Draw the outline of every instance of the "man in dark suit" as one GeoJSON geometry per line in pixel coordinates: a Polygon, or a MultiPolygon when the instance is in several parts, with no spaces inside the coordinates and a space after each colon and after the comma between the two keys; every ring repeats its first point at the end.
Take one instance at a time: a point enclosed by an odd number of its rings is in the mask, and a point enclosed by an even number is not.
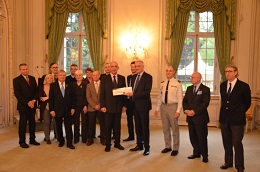
{"type": "MultiPolygon", "coordinates": [[[[51,73],[53,77],[53,81],[54,83],[57,79],[57,75],[59,70],[58,69],[58,64],[56,63],[51,63],[50,66],[50,75],[51,73]]],[[[43,84],[46,74],[41,77],[43,78],[39,78],[38,81],[39,81],[38,84],[39,86],[43,86],[43,84]]]]}
{"type": "Polygon", "coordinates": [[[106,75],[109,75],[110,73],[110,63],[105,63],[104,68],[105,73],[101,74],[100,77],[100,81],[102,77],[106,75]]]}
{"type": "Polygon", "coordinates": [[[19,141],[20,147],[25,148],[29,148],[29,147],[26,143],[26,132],[27,120],[29,124],[30,142],[28,143],[35,145],[41,145],[35,139],[35,126],[36,128],[35,119],[36,105],[36,101],[38,98],[38,89],[36,81],[34,77],[30,75],[29,74],[28,65],[23,63],[19,65],[19,69],[21,73],[22,74],[15,78],[14,77],[13,82],[14,94],[18,101],[17,104],[17,111],[18,109],[20,115],[19,126],[19,141]]]}
{"type": "Polygon", "coordinates": [[[72,64],[70,67],[70,71],[71,75],[67,76],[65,82],[69,84],[76,82],[75,76],[75,72],[78,70],[78,66],[76,64],[72,64]]]}
{"type": "Polygon", "coordinates": [[[251,104],[251,93],[250,88],[248,84],[239,80],[238,78],[238,68],[233,65],[227,65],[225,69],[225,75],[228,81],[224,81],[220,86],[221,100],[221,106],[219,120],[220,121],[223,144],[225,152],[225,163],[219,168],[226,169],[233,166],[233,146],[235,153],[235,167],[238,172],[243,172],[245,168],[244,165],[244,154],[242,141],[244,136],[244,126],[246,123],[245,113],[249,108],[251,104]]]}
{"type": "Polygon", "coordinates": [[[132,96],[133,104],[133,110],[137,140],[137,146],[134,148],[130,149],[130,151],[134,151],[143,150],[143,145],[145,149],[143,155],[146,156],[150,154],[150,146],[149,144],[150,140],[149,119],[149,112],[151,109],[151,101],[150,94],[152,86],[152,76],[144,71],[144,65],[143,61],[139,60],[135,62],[136,68],[136,75],[133,76],[132,84],[133,86],[133,93],[127,93],[126,95],[130,97],[131,96],[132,96]]]}
{"type": "Polygon", "coordinates": [[[184,112],[187,116],[186,120],[188,123],[189,132],[190,140],[191,143],[193,148],[193,154],[188,157],[188,159],[200,158],[201,154],[203,158],[202,162],[206,163],[208,162],[208,150],[207,141],[208,131],[207,124],[209,121],[209,117],[207,109],[208,106],[210,101],[210,89],[206,86],[201,83],[202,75],[198,72],[194,72],[191,77],[191,82],[193,85],[188,87],[185,94],[183,101],[183,108],[184,112]]]}
{"type": "MultiPolygon", "coordinates": [[[[129,134],[128,138],[127,138],[122,141],[130,141],[134,140],[134,132],[133,115],[133,102],[131,97],[127,97],[127,111],[126,109],[127,120],[128,134],[129,134]]],[[[136,71],[135,62],[134,60],[130,65],[132,74],[128,75],[127,78],[127,83],[128,87],[132,87],[131,82],[133,75],[135,75],[136,71]]]]}
{"type": "Polygon", "coordinates": [[[105,113],[106,131],[106,146],[105,151],[108,152],[110,151],[111,143],[111,135],[112,129],[113,127],[113,132],[115,139],[115,143],[114,147],[119,149],[120,150],[124,150],[124,147],[120,145],[121,123],[121,114],[126,111],[126,96],[122,95],[114,96],[113,93],[113,89],[125,87],[126,86],[125,81],[125,77],[121,75],[117,74],[119,68],[118,63],[114,61],[110,63],[110,65],[111,70],[110,75],[106,75],[102,77],[100,87],[100,103],[101,111],[105,113]]]}
{"type": "Polygon", "coordinates": [[[58,135],[59,147],[63,147],[65,141],[64,140],[62,128],[62,123],[64,119],[64,121],[66,136],[67,143],[67,147],[71,149],[75,149],[75,148],[72,144],[73,135],[71,126],[72,122],[72,115],[74,114],[75,110],[75,105],[73,104],[74,96],[73,91],[72,84],[69,84],[65,83],[66,73],[63,69],[58,72],[58,81],[51,84],[50,88],[49,97],[49,108],[50,114],[54,117],[55,117],[57,132],[58,135]]]}

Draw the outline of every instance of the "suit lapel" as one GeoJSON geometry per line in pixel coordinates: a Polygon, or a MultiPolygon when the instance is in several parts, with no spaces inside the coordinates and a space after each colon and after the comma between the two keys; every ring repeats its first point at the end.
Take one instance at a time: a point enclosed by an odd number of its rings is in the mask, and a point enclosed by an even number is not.
{"type": "MultiPolygon", "coordinates": [[[[236,85],[235,83],[233,90],[232,88],[232,90],[230,94],[229,99],[232,97],[233,93],[234,92],[238,92],[236,90],[238,89],[240,85],[240,81],[237,79],[236,85]]],[[[225,87],[226,87],[226,91],[227,89],[227,83],[225,87]]]]}
{"type": "Polygon", "coordinates": [[[62,95],[62,94],[58,80],[56,83],[55,81],[56,87],[56,89],[60,91],[58,91],[61,98],[63,98],[65,97],[66,93],[66,89],[65,88],[65,93],[64,97],[62,95]]]}
{"type": "Polygon", "coordinates": [[[145,72],[143,72],[143,75],[142,73],[140,80],[139,78],[139,82],[136,89],[137,91],[140,86],[141,84],[142,86],[142,83],[145,79],[145,72]]]}

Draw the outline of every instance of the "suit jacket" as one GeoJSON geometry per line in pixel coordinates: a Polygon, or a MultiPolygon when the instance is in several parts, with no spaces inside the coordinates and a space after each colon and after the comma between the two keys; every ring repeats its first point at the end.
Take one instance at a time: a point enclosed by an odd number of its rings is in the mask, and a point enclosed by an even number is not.
{"type": "Polygon", "coordinates": [[[88,107],[88,111],[93,112],[95,111],[95,107],[96,105],[100,105],[100,86],[99,84],[98,94],[95,89],[95,85],[94,82],[92,82],[88,84],[87,87],[87,95],[88,107]]]}
{"type": "MultiPolygon", "coordinates": [[[[145,72],[144,72],[141,77],[137,86],[134,93],[133,92],[133,97],[135,104],[136,105],[134,105],[137,111],[148,111],[152,109],[151,102],[150,94],[152,87],[152,81],[153,79],[151,75],[145,72]]],[[[137,74],[135,74],[134,76],[133,74],[133,79],[131,79],[131,84],[133,87],[137,76],[137,74]]]]}
{"type": "Polygon", "coordinates": [[[249,108],[251,104],[251,93],[250,88],[248,84],[237,79],[237,81],[229,97],[228,98],[227,89],[227,83],[228,81],[223,82],[220,86],[221,100],[222,105],[221,106],[219,120],[222,124],[223,123],[227,121],[231,124],[230,125],[236,126],[245,125],[246,123],[245,114],[246,112],[249,108]]]}
{"type": "Polygon", "coordinates": [[[204,125],[208,123],[209,121],[209,117],[207,109],[208,106],[210,101],[210,89],[206,86],[201,83],[200,87],[197,90],[195,94],[193,94],[193,90],[194,86],[193,85],[188,87],[185,94],[183,101],[183,110],[192,110],[196,113],[195,114],[194,116],[188,116],[186,117],[186,121],[188,122],[192,121],[195,124],[199,124],[204,125]]]}
{"type": "MultiPolygon", "coordinates": [[[[18,101],[17,106],[17,110],[20,111],[27,111],[31,109],[28,105],[28,102],[32,100],[38,100],[38,89],[36,81],[34,77],[30,75],[28,75],[30,86],[27,82],[25,78],[21,75],[19,75],[19,76],[13,79],[14,94],[18,101]]],[[[35,109],[36,107],[36,101],[34,107],[35,109]]]]}
{"type": "MultiPolygon", "coordinates": [[[[106,107],[107,111],[107,113],[120,113],[122,112],[122,108],[123,106],[126,107],[126,96],[122,95],[118,96],[113,96],[113,92],[114,86],[111,76],[112,75],[104,75],[101,80],[100,87],[100,104],[101,108],[106,107]]],[[[117,88],[127,87],[126,86],[125,81],[125,77],[121,75],[117,74],[118,79],[117,88]]]]}
{"type": "Polygon", "coordinates": [[[74,98],[75,97],[74,94],[73,89],[71,84],[69,84],[65,83],[65,94],[63,98],[60,88],[59,83],[60,82],[55,82],[50,85],[49,101],[49,108],[50,112],[53,111],[55,111],[56,117],[65,117],[62,115],[70,115],[71,109],[75,109],[74,98]]]}
{"type": "Polygon", "coordinates": [[[66,83],[70,84],[76,82],[76,80],[74,76],[73,78],[70,74],[69,76],[66,76],[66,83]]]}
{"type": "Polygon", "coordinates": [[[83,106],[83,107],[88,105],[87,99],[86,96],[86,89],[88,84],[87,83],[82,81],[81,85],[79,86],[78,87],[77,82],[69,83],[72,85],[75,98],[74,96],[74,102],[75,106],[83,106]]]}

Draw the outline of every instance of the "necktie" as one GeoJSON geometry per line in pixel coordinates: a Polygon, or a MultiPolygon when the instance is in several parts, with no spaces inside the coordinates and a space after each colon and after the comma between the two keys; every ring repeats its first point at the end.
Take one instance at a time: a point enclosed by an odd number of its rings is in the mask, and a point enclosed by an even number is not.
{"type": "Polygon", "coordinates": [[[65,89],[63,85],[63,81],[61,84],[61,89],[62,95],[64,98],[65,93],[65,89]]]}
{"type": "Polygon", "coordinates": [[[193,95],[197,94],[196,93],[196,86],[194,84],[193,95]]]}
{"type": "Polygon", "coordinates": [[[113,78],[114,88],[117,88],[116,76],[114,74],[113,78]]]}
{"type": "Polygon", "coordinates": [[[169,103],[168,102],[168,89],[169,81],[171,80],[168,80],[165,93],[165,104],[169,103]]]}
{"type": "Polygon", "coordinates": [[[26,76],[26,80],[28,84],[29,85],[30,85],[28,75],[26,76]]]}
{"type": "Polygon", "coordinates": [[[229,98],[229,95],[230,97],[232,87],[231,83],[229,83],[229,88],[227,93],[229,98]]]}
{"type": "Polygon", "coordinates": [[[99,83],[95,82],[95,88],[97,94],[98,92],[98,84],[99,83]]]}
{"type": "Polygon", "coordinates": [[[140,75],[138,75],[134,86],[134,93],[138,85],[140,79],[140,75]]]}
{"type": "Polygon", "coordinates": [[[132,76],[130,76],[129,81],[129,85],[127,86],[131,87],[131,80],[132,76]]]}

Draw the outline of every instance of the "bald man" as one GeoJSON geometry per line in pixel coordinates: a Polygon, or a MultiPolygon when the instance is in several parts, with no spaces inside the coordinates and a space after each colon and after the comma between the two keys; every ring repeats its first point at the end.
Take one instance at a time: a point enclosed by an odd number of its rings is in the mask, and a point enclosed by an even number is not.
{"type": "Polygon", "coordinates": [[[201,160],[205,163],[209,162],[208,161],[208,152],[207,139],[208,131],[207,124],[209,121],[209,117],[207,109],[208,106],[210,101],[210,91],[209,87],[206,86],[201,83],[202,75],[198,72],[194,72],[191,77],[191,83],[194,85],[189,86],[186,91],[183,101],[183,108],[184,112],[187,116],[186,120],[188,123],[189,132],[190,140],[191,143],[193,148],[193,154],[188,157],[188,159],[200,158],[200,154],[204,158],[201,160]]]}
{"type": "Polygon", "coordinates": [[[118,74],[117,72],[119,68],[118,63],[114,61],[110,63],[110,74],[102,77],[100,85],[100,107],[102,112],[105,113],[106,138],[106,145],[105,152],[110,152],[111,144],[111,140],[112,128],[115,139],[114,143],[114,147],[119,149],[120,150],[124,150],[124,147],[120,144],[121,126],[121,114],[126,111],[126,96],[124,95],[120,95],[114,96],[113,93],[113,89],[121,88],[126,87],[125,78],[124,76],[118,74]]]}

